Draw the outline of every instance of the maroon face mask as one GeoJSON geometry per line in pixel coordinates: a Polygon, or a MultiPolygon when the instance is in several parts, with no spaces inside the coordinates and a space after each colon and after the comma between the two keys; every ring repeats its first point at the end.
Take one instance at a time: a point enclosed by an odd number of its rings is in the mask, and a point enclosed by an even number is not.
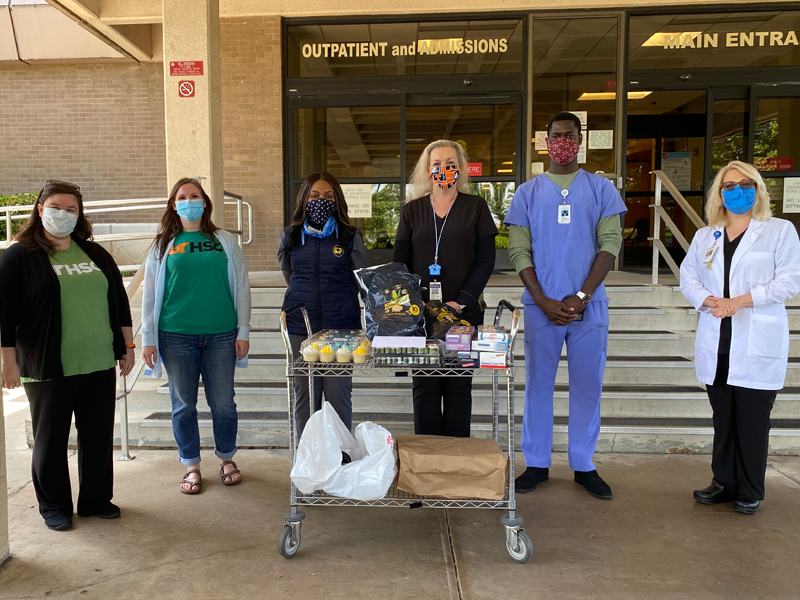
{"type": "Polygon", "coordinates": [[[566,138],[557,138],[553,139],[547,139],[548,154],[555,163],[561,166],[565,166],[573,162],[578,155],[580,150],[580,145],[577,140],[566,138]]]}

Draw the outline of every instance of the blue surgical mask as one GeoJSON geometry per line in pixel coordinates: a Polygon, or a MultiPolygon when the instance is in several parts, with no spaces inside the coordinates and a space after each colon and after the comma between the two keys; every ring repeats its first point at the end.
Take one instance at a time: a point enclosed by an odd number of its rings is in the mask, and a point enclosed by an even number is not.
{"type": "Polygon", "coordinates": [[[737,185],[734,190],[730,191],[722,190],[723,206],[732,213],[739,215],[744,214],[751,210],[755,203],[757,191],[755,187],[747,190],[743,190],[737,185]]]}
{"type": "Polygon", "coordinates": [[[188,200],[180,200],[176,201],[176,207],[178,215],[184,219],[191,222],[197,221],[202,215],[204,211],[203,203],[203,199],[192,199],[188,200]]]}

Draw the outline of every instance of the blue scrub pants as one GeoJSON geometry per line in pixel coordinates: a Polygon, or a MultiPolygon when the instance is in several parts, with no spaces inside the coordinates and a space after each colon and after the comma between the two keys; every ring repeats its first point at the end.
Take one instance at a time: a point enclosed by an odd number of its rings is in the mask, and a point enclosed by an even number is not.
{"type": "Polygon", "coordinates": [[[554,326],[536,305],[525,304],[525,336],[526,386],[521,447],[527,467],[548,468],[551,464],[554,418],[553,399],[556,376],[563,345],[566,340],[569,380],[569,421],[568,430],[569,442],[568,455],[570,467],[575,471],[593,471],[595,467],[592,461],[600,429],[600,403],[606,358],[609,320],[607,303],[591,302],[586,306],[584,319],[565,326],[554,326]]]}

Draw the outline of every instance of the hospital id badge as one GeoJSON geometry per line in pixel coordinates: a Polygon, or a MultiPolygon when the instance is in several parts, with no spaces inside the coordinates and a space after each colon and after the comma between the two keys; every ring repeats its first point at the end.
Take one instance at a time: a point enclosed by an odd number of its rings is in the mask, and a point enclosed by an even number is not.
{"type": "Polygon", "coordinates": [[[571,209],[570,205],[564,204],[558,206],[558,224],[570,224],[570,219],[571,209]]]}
{"type": "Polygon", "coordinates": [[[706,250],[706,251],[702,261],[703,263],[707,263],[712,262],[715,253],[717,249],[716,243],[706,250]]]}
{"type": "Polygon", "coordinates": [[[430,301],[442,301],[442,292],[441,283],[437,281],[431,281],[429,285],[430,295],[430,301]]]}

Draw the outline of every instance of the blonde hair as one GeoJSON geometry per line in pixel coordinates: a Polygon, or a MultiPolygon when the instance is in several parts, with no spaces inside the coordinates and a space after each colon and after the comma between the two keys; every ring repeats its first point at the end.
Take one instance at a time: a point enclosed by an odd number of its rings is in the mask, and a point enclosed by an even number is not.
{"type": "Polygon", "coordinates": [[[756,201],[752,211],[752,218],[758,221],[768,221],[772,215],[770,204],[770,197],[765,184],[758,170],[752,165],[739,161],[731,161],[718,172],[708,192],[708,200],[706,206],[706,215],[709,226],[714,227],[725,227],[729,225],[728,212],[722,204],[721,185],[729,171],[736,169],[756,183],[756,201]]]}
{"type": "Polygon", "coordinates": [[[468,160],[466,153],[460,144],[450,140],[443,139],[431,143],[424,149],[412,172],[409,182],[408,200],[417,199],[431,193],[433,188],[433,183],[430,178],[430,157],[432,150],[440,148],[452,148],[456,150],[458,164],[460,169],[460,174],[456,186],[457,190],[462,193],[469,193],[468,160]]]}

